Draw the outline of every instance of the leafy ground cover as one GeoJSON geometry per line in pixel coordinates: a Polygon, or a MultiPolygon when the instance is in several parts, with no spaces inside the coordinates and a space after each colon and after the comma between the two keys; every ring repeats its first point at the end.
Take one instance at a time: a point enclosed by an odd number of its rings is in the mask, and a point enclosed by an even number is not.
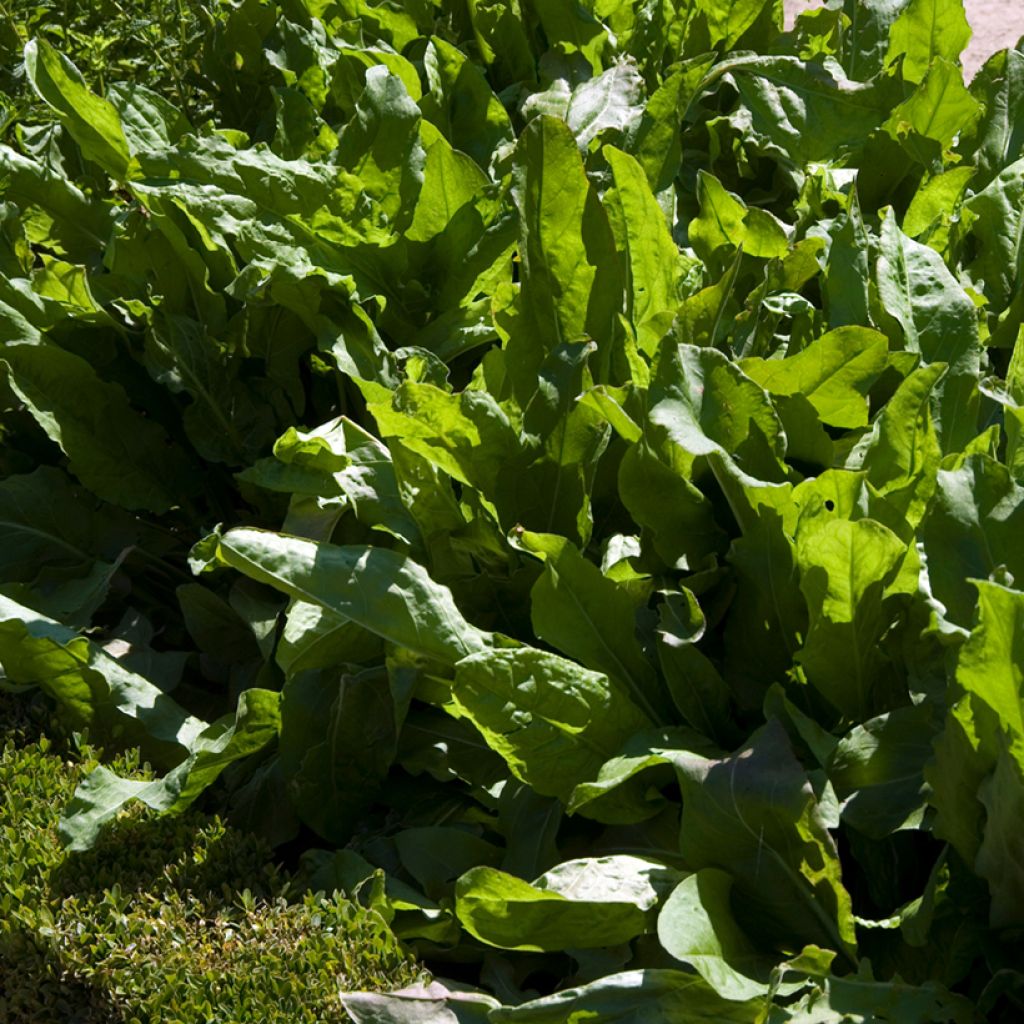
{"type": "Polygon", "coordinates": [[[173,89],[106,80],[103,96],[41,35],[24,48],[24,77],[52,114],[15,127],[0,154],[2,192],[0,660],[9,686],[39,688],[109,748],[140,746],[159,774],[140,779],[104,763],[82,779],[59,827],[72,851],[93,850],[139,804],[171,817],[201,798],[273,845],[301,851],[299,885],[353,897],[380,916],[444,981],[387,995],[346,990],[343,1004],[356,1022],[1016,1021],[1022,993],[1024,745],[1024,547],[1024,286],[1024,52],[1001,52],[965,87],[958,59],[971,33],[958,0],[833,2],[783,34],[781,2],[708,0],[244,1],[220,6],[198,41],[197,66],[215,68],[209,111],[180,109],[173,89]]]}
{"type": "MultiPolygon", "coordinates": [[[[265,843],[196,813],[159,821],[135,812],[122,821],[88,854],[68,857],[56,836],[60,809],[94,761],[94,750],[74,750],[70,737],[50,737],[40,722],[40,709],[21,698],[0,698],[0,957],[0,1018],[11,1024],[63,1020],[91,1024],[157,1020],[175,1022],[267,1020],[321,1024],[348,1019],[339,1000],[339,983],[388,989],[415,980],[417,973],[378,916],[337,897],[290,892],[290,881],[273,866],[265,843]]],[[[144,779],[135,751],[113,762],[120,772],[144,779]]]]}

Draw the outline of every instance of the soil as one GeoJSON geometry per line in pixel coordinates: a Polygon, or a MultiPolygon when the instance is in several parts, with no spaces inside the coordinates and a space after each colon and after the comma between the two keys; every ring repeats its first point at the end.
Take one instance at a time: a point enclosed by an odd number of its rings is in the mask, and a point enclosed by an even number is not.
{"type": "MultiPolygon", "coordinates": [[[[1015,46],[1024,35],[1024,2],[1020,0],[965,0],[966,15],[974,33],[970,43],[962,58],[966,77],[970,79],[989,56],[1001,49],[1015,46]]],[[[791,24],[800,11],[820,6],[822,0],[785,0],[787,24],[791,24]]]]}

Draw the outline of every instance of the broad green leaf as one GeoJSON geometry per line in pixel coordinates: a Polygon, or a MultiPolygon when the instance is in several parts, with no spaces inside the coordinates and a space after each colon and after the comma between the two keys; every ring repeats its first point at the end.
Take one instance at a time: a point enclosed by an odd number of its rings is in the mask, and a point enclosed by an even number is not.
{"type": "Polygon", "coordinates": [[[275,417],[265,394],[248,384],[239,371],[239,360],[231,358],[209,334],[204,324],[184,316],[154,316],[146,341],[147,367],[154,378],[174,392],[185,392],[193,399],[183,415],[183,422],[193,447],[208,461],[238,466],[249,463],[269,446],[276,431],[275,417]]]}
{"type": "Polygon", "coordinates": [[[601,57],[610,41],[608,32],[598,19],[593,16],[587,7],[572,0],[549,0],[545,3],[528,0],[540,21],[549,44],[569,54],[579,53],[586,61],[595,75],[602,71],[601,57]]]}
{"type": "Polygon", "coordinates": [[[94,161],[115,180],[122,182],[130,177],[134,169],[128,145],[117,112],[110,103],[90,91],[74,65],[50,46],[45,40],[37,38],[27,44],[24,55],[26,72],[33,87],[42,99],[60,115],[64,125],[81,148],[84,156],[94,161]]]}
{"type": "Polygon", "coordinates": [[[860,81],[868,81],[882,70],[888,46],[890,28],[906,4],[907,0],[843,0],[842,9],[849,23],[842,34],[842,53],[841,62],[850,78],[860,81]]]}
{"type": "Polygon", "coordinates": [[[631,735],[654,724],[608,676],[586,670],[568,660],[531,648],[512,649],[502,649],[471,655],[458,663],[452,692],[457,713],[473,722],[491,749],[503,756],[512,774],[542,795],[555,796],[567,803],[574,786],[596,777],[603,763],[614,756],[631,735]]]}
{"type": "Polygon", "coordinates": [[[1019,857],[1019,830],[1014,823],[1024,797],[1024,681],[1021,652],[1024,641],[1024,595],[994,583],[976,582],[979,599],[978,621],[959,654],[955,677],[962,696],[949,708],[945,732],[936,745],[936,761],[926,774],[932,789],[930,800],[938,811],[936,830],[988,883],[992,898],[990,921],[995,927],[1018,926],[1022,922],[1019,897],[1024,880],[1019,857]]]}
{"type": "Polygon", "coordinates": [[[664,317],[677,308],[681,297],[680,256],[662,212],[650,190],[642,166],[629,155],[607,145],[602,151],[612,170],[616,187],[606,194],[605,201],[618,246],[625,253],[629,267],[629,297],[627,309],[636,329],[640,349],[652,357],[667,327],[664,317]]]}
{"type": "Polygon", "coordinates": [[[458,610],[449,590],[433,581],[422,567],[392,550],[371,547],[331,545],[262,530],[239,528],[213,539],[213,558],[297,599],[322,606],[357,623],[389,641],[450,663],[489,648],[489,635],[469,624],[458,610]]]}
{"type": "Polygon", "coordinates": [[[738,197],[726,190],[717,178],[701,169],[698,173],[697,194],[700,205],[700,215],[690,223],[688,231],[690,241],[705,263],[711,264],[720,249],[741,249],[750,256],[769,259],[784,257],[788,250],[788,238],[785,228],[777,218],[763,210],[748,206],[738,197]]]}
{"type": "Polygon", "coordinates": [[[808,608],[801,588],[793,539],[785,531],[782,518],[776,510],[768,509],[759,514],[731,546],[728,559],[737,574],[738,588],[725,625],[725,675],[739,691],[738,696],[741,706],[760,707],[767,687],[785,676],[802,644],[808,628],[808,608]]]}
{"type": "Polygon", "coordinates": [[[377,217],[383,217],[394,230],[401,230],[408,225],[422,184],[425,155],[419,136],[420,111],[409,95],[401,79],[389,73],[385,65],[367,69],[366,88],[356,107],[355,116],[341,133],[336,154],[337,164],[356,177],[363,202],[369,198],[377,208],[377,217]]]}
{"type": "Polygon", "coordinates": [[[471,203],[488,179],[478,165],[468,156],[439,141],[433,144],[427,151],[424,170],[424,186],[419,197],[412,222],[405,236],[414,241],[427,241],[441,235],[461,210],[471,203]]]}
{"type": "Polygon", "coordinates": [[[694,594],[684,588],[680,594],[668,594],[659,609],[659,627],[656,635],[659,663],[673,702],[684,719],[697,730],[724,746],[735,734],[735,724],[732,718],[731,695],[727,685],[710,659],[698,648],[697,643],[706,633],[707,622],[694,594]]]}
{"type": "Polygon", "coordinates": [[[104,824],[111,820],[128,804],[137,800],[159,813],[177,813],[190,806],[229,765],[261,750],[277,736],[280,718],[278,692],[250,688],[240,695],[236,712],[207,726],[191,740],[189,756],[163,777],[149,781],[121,778],[102,765],[96,767],[82,782],[64,812],[60,825],[60,836],[71,850],[86,850],[93,846],[104,824]]]}
{"type": "Polygon", "coordinates": [[[588,180],[576,142],[568,126],[556,119],[545,115],[530,122],[519,141],[513,191],[521,222],[521,315],[507,348],[509,368],[520,404],[524,409],[536,388],[536,376],[546,356],[558,346],[591,338],[599,344],[598,363],[602,365],[611,358],[610,347],[617,316],[622,306],[623,285],[608,218],[588,180]]]}
{"type": "Polygon", "coordinates": [[[867,393],[887,364],[888,345],[884,335],[866,328],[846,327],[830,331],[794,355],[780,360],[746,359],[739,363],[744,373],[772,395],[804,395],[815,409],[823,422],[831,426],[853,428],[867,425],[867,393]]]}
{"type": "Polygon", "coordinates": [[[960,450],[976,435],[977,409],[976,379],[980,357],[980,347],[976,307],[937,252],[910,239],[901,231],[891,210],[883,214],[880,251],[875,270],[879,297],[887,314],[900,324],[906,350],[920,353],[925,363],[946,363],[950,372],[936,389],[935,412],[938,433],[945,452],[960,450]]]}
{"type": "Polygon", "coordinates": [[[531,618],[536,636],[594,671],[604,673],[624,686],[634,703],[654,719],[660,717],[655,710],[662,701],[653,667],[643,654],[636,633],[636,603],[626,590],[604,575],[597,566],[585,559],[575,547],[560,537],[523,531],[516,534],[517,544],[544,561],[543,573],[531,591],[531,618]]]}
{"type": "Polygon", "coordinates": [[[521,0],[468,0],[467,5],[475,40],[483,60],[502,88],[522,82],[532,81],[536,75],[535,61],[521,10],[521,0]]]}
{"type": "Polygon", "coordinates": [[[573,789],[568,805],[571,814],[581,810],[586,817],[611,824],[635,824],[649,819],[664,807],[665,800],[651,783],[661,776],[667,783],[671,776],[668,770],[677,751],[685,750],[707,757],[720,756],[721,750],[703,735],[686,727],[672,727],[667,729],[649,730],[634,734],[616,754],[602,765],[595,779],[582,782],[573,789]]]}
{"type": "Polygon", "coordinates": [[[0,483],[0,583],[11,597],[11,584],[21,584],[32,593],[30,604],[60,620],[85,625],[105,595],[118,560],[137,539],[137,531],[131,520],[72,484],[65,474],[52,467],[40,466],[30,474],[9,476],[0,483]]]}
{"type": "Polygon", "coordinates": [[[878,645],[893,621],[894,613],[884,601],[884,590],[895,579],[905,556],[906,544],[888,528],[870,518],[853,521],[826,512],[802,519],[796,537],[796,557],[810,618],[806,641],[796,657],[812,685],[852,722],[862,720],[888,702],[893,681],[890,668],[878,645]]]}
{"type": "Polygon", "coordinates": [[[612,974],[578,988],[572,988],[516,1006],[500,1008],[491,1012],[488,1019],[493,1024],[563,1024],[574,1019],[592,1024],[747,1024],[766,1009],[761,999],[739,1002],[723,999],[700,976],[658,967],[612,974]]]}
{"type": "Polygon", "coordinates": [[[84,358],[49,343],[7,345],[0,349],[0,363],[6,367],[9,382],[43,430],[67,454],[72,472],[99,497],[132,510],[166,511],[194,491],[185,457],[158,424],[133,410],[121,385],[102,380],[84,358]]]}
{"type": "Polygon", "coordinates": [[[453,45],[436,36],[428,41],[423,64],[430,90],[419,103],[425,118],[441,130],[454,149],[469,155],[482,168],[487,168],[496,150],[503,144],[512,140],[512,126],[504,107],[492,91],[482,70],[453,45]]]}
{"type": "Polygon", "coordinates": [[[591,858],[563,863],[531,883],[491,868],[478,866],[459,878],[455,894],[457,916],[465,928],[480,941],[503,948],[537,952],[618,945],[649,929],[649,912],[657,903],[660,893],[671,887],[679,874],[659,863],[625,855],[603,858],[591,858]]]}
{"type": "Polygon", "coordinates": [[[186,712],[180,705],[149,680],[128,669],[96,643],[57,622],[0,594],[0,661],[9,680],[22,685],[39,686],[67,712],[77,728],[91,727],[101,736],[129,735],[134,741],[155,744],[154,751],[164,758],[180,755],[182,748],[190,750],[207,724],[186,712]]]}
{"type": "Polygon", "coordinates": [[[407,382],[394,393],[389,403],[371,403],[368,408],[376,420],[379,431],[386,438],[398,438],[408,448],[417,453],[460,482],[472,485],[493,501],[502,468],[519,454],[519,441],[505,412],[487,391],[468,390],[456,395],[450,394],[431,384],[407,382]]]}
{"type": "Polygon", "coordinates": [[[904,137],[908,132],[912,133],[906,144],[916,153],[914,135],[937,142],[942,149],[948,147],[957,135],[979,116],[981,107],[964,86],[961,68],[938,56],[927,71],[921,84],[909,98],[896,107],[886,126],[895,139],[904,137]]]}
{"type": "Polygon", "coordinates": [[[435,894],[440,898],[451,893],[451,885],[459,876],[476,867],[496,867],[501,860],[502,850],[468,829],[452,826],[425,826],[405,829],[395,837],[395,844],[403,866],[428,895],[435,894]]]}
{"type": "Polygon", "coordinates": [[[851,191],[846,210],[834,223],[824,279],[825,287],[825,306],[829,326],[834,329],[846,326],[865,326],[871,324],[869,290],[870,286],[871,244],[868,230],[862,215],[857,191],[854,186],[851,191]]]}
{"type": "Polygon", "coordinates": [[[1024,553],[1017,541],[1024,517],[1024,489],[1014,482],[1008,470],[988,456],[979,454],[968,457],[959,468],[938,471],[937,490],[921,529],[921,540],[928,559],[929,574],[933,595],[945,608],[947,617],[962,628],[970,628],[973,621],[976,599],[972,579],[998,578],[1007,572],[1013,580],[1024,580],[1024,553]]]}
{"type": "Polygon", "coordinates": [[[931,417],[931,397],[934,387],[945,371],[940,363],[917,369],[904,380],[875,421],[870,432],[855,446],[846,468],[865,470],[867,481],[902,512],[912,526],[917,527],[935,490],[936,475],[940,466],[941,451],[931,417]]]}
{"type": "Polygon", "coordinates": [[[976,174],[976,169],[971,167],[956,167],[928,179],[916,192],[906,213],[902,227],[905,233],[914,239],[928,243],[939,251],[943,251],[948,244],[950,228],[959,208],[965,190],[976,174]]]}
{"type": "Polygon", "coordinates": [[[781,424],[765,392],[717,350],[686,345],[673,345],[670,338],[662,342],[649,394],[649,419],[671,442],[692,457],[719,452],[733,458],[741,469],[762,479],[777,479],[780,475],[785,439],[781,424]]]}
{"type": "Polygon", "coordinates": [[[955,64],[971,38],[971,30],[964,11],[962,0],[911,0],[889,30],[889,45],[886,57],[887,64],[903,56],[903,75],[908,82],[921,82],[937,57],[955,64]]]}
{"type": "Polygon", "coordinates": [[[1015,48],[997,52],[974,77],[970,85],[971,93],[982,105],[983,111],[979,121],[963,133],[958,150],[977,170],[979,187],[984,187],[1000,172],[1018,159],[1024,139],[1024,54],[1015,48]]]}
{"type": "Polygon", "coordinates": [[[628,148],[642,166],[651,189],[657,193],[670,187],[678,172],[682,156],[682,150],[679,129],[687,110],[698,91],[704,77],[714,62],[714,54],[706,54],[680,62],[651,95],[628,148]]]}
{"type": "Polygon", "coordinates": [[[671,894],[659,913],[657,930],[660,943],[673,957],[691,966],[723,998],[740,1002],[767,994],[768,985],[755,979],[771,967],[771,961],[759,955],[733,917],[729,901],[734,880],[726,873],[713,868],[706,868],[685,878],[671,894]]]}
{"type": "Polygon", "coordinates": [[[796,945],[817,942],[852,957],[855,942],[849,896],[842,885],[838,854],[809,781],[793,754],[782,726],[773,718],[734,756],[717,761],[679,753],[675,758],[684,795],[680,850],[692,869],[718,868],[734,878],[737,910],[742,907],[741,924],[755,943],[796,945]]]}
{"type": "Polygon", "coordinates": [[[374,669],[354,675],[330,669],[296,675],[287,682],[281,694],[279,760],[287,778],[287,795],[302,821],[331,842],[342,843],[348,840],[380,788],[395,756],[397,730],[396,711],[385,673],[374,669]]]}
{"type": "Polygon", "coordinates": [[[870,838],[881,839],[895,830],[920,828],[926,806],[924,768],[932,756],[932,744],[936,731],[933,708],[924,704],[896,709],[853,728],[839,742],[828,766],[829,777],[842,804],[842,819],[870,838]]]}
{"type": "Polygon", "coordinates": [[[980,283],[995,312],[1004,310],[1019,291],[1024,273],[1024,158],[1007,166],[981,191],[966,202],[966,207],[974,217],[970,230],[977,241],[977,255],[969,267],[972,274],[980,283]]]}
{"type": "Polygon", "coordinates": [[[865,84],[846,78],[835,64],[827,67],[801,61],[791,56],[743,56],[724,61],[711,74],[728,74],[735,83],[744,104],[744,119],[748,124],[747,130],[763,145],[801,165],[815,161],[834,160],[842,155],[859,151],[872,131],[887,119],[897,102],[902,99],[892,81],[882,78],[865,84]]]}
{"type": "Polygon", "coordinates": [[[710,34],[710,41],[713,46],[721,45],[725,50],[731,49],[754,24],[766,8],[775,6],[773,0],[697,0],[696,7],[706,18],[710,34]]]}
{"type": "Polygon", "coordinates": [[[645,440],[628,448],[620,464],[618,482],[620,498],[636,524],[642,528],[642,541],[646,550],[650,546],[660,559],[670,566],[684,568],[698,565],[708,556],[723,550],[728,540],[716,518],[714,508],[703,493],[690,481],[692,462],[691,454],[672,447],[662,459],[645,440]]]}

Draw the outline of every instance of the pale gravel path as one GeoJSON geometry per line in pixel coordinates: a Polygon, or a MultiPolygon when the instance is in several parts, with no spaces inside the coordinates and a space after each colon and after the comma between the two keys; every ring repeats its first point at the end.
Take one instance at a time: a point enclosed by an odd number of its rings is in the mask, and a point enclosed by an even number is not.
{"type": "MultiPolygon", "coordinates": [[[[1024,34],[1024,0],[965,0],[967,16],[974,34],[962,59],[966,76],[969,80],[989,56],[998,50],[1009,47],[1014,47],[1024,34]]],[[[820,0],[785,0],[787,23],[791,25],[798,12],[820,5],[820,0]]]]}

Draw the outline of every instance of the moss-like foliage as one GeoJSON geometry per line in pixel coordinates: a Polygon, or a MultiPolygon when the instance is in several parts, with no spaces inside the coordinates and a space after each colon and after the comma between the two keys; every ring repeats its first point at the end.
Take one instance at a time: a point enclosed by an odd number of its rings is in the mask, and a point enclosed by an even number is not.
{"type": "MultiPolygon", "coordinates": [[[[55,832],[59,812],[95,755],[39,733],[42,704],[0,695],[0,1020],[7,1024],[66,1021],[94,1024],[137,1021],[191,1024],[204,1021],[316,1022],[320,1024],[347,1020],[338,997],[340,987],[391,988],[411,981],[418,973],[378,915],[339,898],[292,894],[287,875],[272,864],[265,845],[216,819],[193,813],[181,818],[156,820],[133,811],[120,820],[97,848],[84,855],[65,855],[55,832]]],[[[126,753],[115,761],[120,772],[142,775],[137,757],[126,753]]]]}

